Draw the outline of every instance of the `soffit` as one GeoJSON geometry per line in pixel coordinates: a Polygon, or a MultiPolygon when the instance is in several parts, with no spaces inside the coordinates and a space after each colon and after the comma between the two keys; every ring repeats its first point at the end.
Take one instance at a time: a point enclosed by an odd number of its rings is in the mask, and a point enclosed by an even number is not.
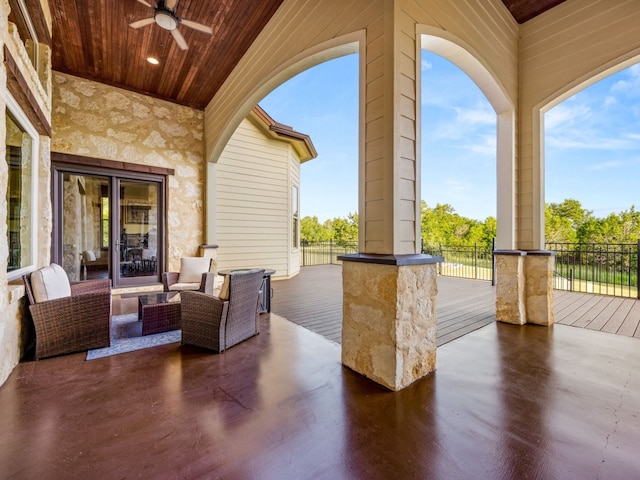
{"type": "MultiPolygon", "coordinates": [[[[135,0],[49,0],[52,16],[52,62],[54,70],[200,109],[204,109],[252,43],[284,0],[178,0],[176,15],[212,27],[213,36],[180,25],[179,29],[190,48],[185,51],[180,49],[169,32],[154,24],[137,29],[129,27],[130,23],[153,16],[152,9],[135,0]],[[146,61],[147,56],[154,56],[162,62],[155,67],[146,61]]],[[[518,23],[523,23],[565,0],[502,0],[518,23]]]]}

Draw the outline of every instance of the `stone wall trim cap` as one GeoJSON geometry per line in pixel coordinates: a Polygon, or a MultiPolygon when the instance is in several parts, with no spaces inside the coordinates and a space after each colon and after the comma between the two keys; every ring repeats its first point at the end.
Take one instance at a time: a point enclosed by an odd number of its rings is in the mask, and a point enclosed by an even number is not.
{"type": "Polygon", "coordinates": [[[526,256],[527,252],[519,250],[494,250],[494,255],[516,256],[526,256]]]}
{"type": "Polygon", "coordinates": [[[532,256],[556,256],[558,252],[547,250],[533,250],[531,251],[527,251],[526,254],[532,256]]]}
{"type": "Polygon", "coordinates": [[[399,266],[429,264],[443,262],[444,258],[440,256],[433,256],[425,254],[405,254],[401,255],[387,254],[375,254],[357,253],[338,256],[338,260],[350,262],[368,263],[399,266]]]}

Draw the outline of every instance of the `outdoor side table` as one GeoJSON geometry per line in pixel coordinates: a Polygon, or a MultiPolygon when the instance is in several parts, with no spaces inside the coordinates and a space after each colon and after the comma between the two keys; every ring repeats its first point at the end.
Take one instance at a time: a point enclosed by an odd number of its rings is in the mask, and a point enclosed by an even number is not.
{"type": "Polygon", "coordinates": [[[142,323],[142,336],[146,335],[180,329],[181,325],[180,321],[181,311],[179,292],[162,292],[138,296],[138,318],[142,323]]]}
{"type": "MultiPolygon", "coordinates": [[[[263,293],[262,297],[261,312],[262,313],[266,312],[269,313],[271,308],[270,307],[271,302],[272,292],[270,284],[271,280],[270,279],[273,274],[275,274],[275,269],[264,269],[263,281],[261,286],[261,290],[263,293]]],[[[252,269],[231,269],[219,271],[218,274],[224,276],[228,275],[236,271],[244,271],[252,269]]]]}

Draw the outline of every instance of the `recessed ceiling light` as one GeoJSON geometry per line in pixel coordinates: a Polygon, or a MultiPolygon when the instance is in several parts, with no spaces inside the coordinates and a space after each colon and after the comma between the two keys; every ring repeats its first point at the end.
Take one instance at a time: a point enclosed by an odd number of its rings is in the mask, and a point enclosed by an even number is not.
{"type": "Polygon", "coordinates": [[[158,65],[160,63],[158,59],[154,57],[147,57],[146,61],[147,60],[150,63],[154,65],[158,65]]]}

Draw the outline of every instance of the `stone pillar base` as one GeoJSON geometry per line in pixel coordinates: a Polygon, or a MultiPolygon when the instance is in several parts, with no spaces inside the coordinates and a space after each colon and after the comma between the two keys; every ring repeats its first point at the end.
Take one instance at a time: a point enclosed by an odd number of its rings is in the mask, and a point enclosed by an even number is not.
{"type": "Polygon", "coordinates": [[[342,361],[344,365],[393,391],[398,391],[434,370],[436,365],[436,329],[437,263],[441,258],[414,254],[410,258],[419,258],[424,262],[419,264],[375,263],[361,259],[374,256],[357,255],[340,257],[343,262],[343,312],[342,361]]]}
{"type": "Polygon", "coordinates": [[[521,324],[530,323],[547,326],[554,324],[553,295],[553,289],[554,253],[549,251],[494,251],[496,275],[496,319],[504,323],[521,324]]]}
{"type": "Polygon", "coordinates": [[[524,259],[525,253],[518,251],[494,251],[496,282],[496,319],[501,322],[521,325],[526,323],[526,314],[524,294],[524,259]]]}
{"type": "Polygon", "coordinates": [[[554,310],[553,277],[555,258],[554,252],[544,251],[528,251],[526,258],[526,313],[527,323],[548,326],[554,324],[554,310]]]}

